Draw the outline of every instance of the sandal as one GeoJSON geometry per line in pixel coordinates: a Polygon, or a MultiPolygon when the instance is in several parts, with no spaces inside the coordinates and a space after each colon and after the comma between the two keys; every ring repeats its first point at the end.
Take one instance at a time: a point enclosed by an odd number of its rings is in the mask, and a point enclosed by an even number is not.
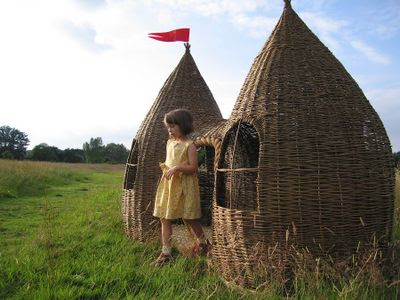
{"type": "Polygon", "coordinates": [[[155,266],[159,267],[165,265],[169,263],[173,260],[173,258],[171,254],[168,254],[161,252],[159,256],[156,260],[152,262],[152,265],[155,266]]]}
{"type": "Polygon", "coordinates": [[[212,247],[212,246],[208,239],[207,239],[205,243],[196,244],[192,249],[192,255],[195,256],[207,256],[207,254],[211,251],[212,247]]]}

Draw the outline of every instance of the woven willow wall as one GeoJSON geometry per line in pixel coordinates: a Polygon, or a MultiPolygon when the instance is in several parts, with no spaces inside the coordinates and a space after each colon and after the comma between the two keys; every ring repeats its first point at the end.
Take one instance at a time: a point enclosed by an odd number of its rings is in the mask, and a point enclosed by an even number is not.
{"type": "MultiPolygon", "coordinates": [[[[181,108],[189,109],[193,113],[195,133],[190,136],[194,139],[214,127],[218,128],[218,124],[223,122],[220,111],[207,85],[201,75],[190,52],[189,45],[186,43],[186,51],[176,68],[169,76],[138,131],[130,152],[126,166],[122,200],[122,210],[125,232],[128,236],[141,240],[152,227],[158,225],[157,220],[152,216],[154,196],[161,173],[159,163],[165,160],[165,150],[168,134],[163,124],[164,114],[174,109],[181,108]]],[[[213,185],[208,183],[209,175],[213,175],[213,169],[208,166],[213,163],[214,157],[212,150],[208,150],[205,166],[199,174],[199,179],[203,182],[202,195],[211,198],[213,185]]],[[[207,210],[207,201],[203,206],[203,211],[207,210]]],[[[210,215],[205,222],[210,222],[210,215]]]]}
{"type": "Polygon", "coordinates": [[[277,242],[286,243],[286,233],[290,231],[290,241],[315,253],[329,250],[333,256],[341,256],[354,250],[360,242],[368,241],[374,233],[383,245],[391,237],[394,194],[394,173],[390,142],[380,119],[359,87],[343,66],[309,29],[291,7],[290,1],[286,1],[284,12],[270,37],[256,58],[244,83],[229,120],[221,130],[222,145],[217,167],[215,198],[213,210],[213,264],[226,279],[247,286],[254,286],[257,273],[254,268],[258,258],[254,256],[255,248],[273,246],[277,242]]]}

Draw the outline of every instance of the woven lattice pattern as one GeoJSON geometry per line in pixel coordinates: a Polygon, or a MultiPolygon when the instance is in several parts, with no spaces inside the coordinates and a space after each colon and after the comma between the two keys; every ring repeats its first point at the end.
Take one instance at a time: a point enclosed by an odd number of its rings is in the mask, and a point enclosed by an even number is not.
{"type": "MultiPolygon", "coordinates": [[[[194,139],[213,128],[223,121],[220,111],[207,85],[201,75],[190,52],[188,43],[186,46],[186,51],[178,65],[168,78],[139,129],[133,143],[126,167],[124,181],[124,187],[122,201],[122,211],[125,231],[127,235],[141,240],[152,226],[157,224],[156,220],[152,217],[154,196],[161,173],[159,163],[165,160],[165,150],[168,134],[163,124],[164,114],[174,109],[181,108],[189,109],[193,115],[195,132],[190,137],[194,139]]],[[[209,160],[214,161],[214,153],[209,151],[204,169],[199,172],[199,176],[205,183],[201,189],[202,195],[212,195],[212,191],[213,185],[206,180],[207,175],[213,175],[213,167],[209,167],[209,160]]],[[[210,199],[205,199],[206,203],[202,204],[204,213],[210,205],[210,199]]],[[[210,223],[210,216],[206,216],[207,222],[210,223]]]]}
{"type": "Polygon", "coordinates": [[[253,285],[254,263],[250,255],[252,247],[264,243],[265,247],[286,241],[286,230],[290,232],[292,241],[300,247],[306,247],[315,253],[330,249],[330,254],[338,256],[348,253],[375,234],[382,244],[391,237],[393,206],[393,187],[394,173],[390,143],[381,121],[357,84],[343,66],[309,29],[291,7],[290,1],[286,1],[285,9],[276,27],[254,62],[241,90],[229,120],[222,132],[223,139],[216,177],[216,191],[213,212],[213,263],[226,279],[245,285],[253,285]]]}

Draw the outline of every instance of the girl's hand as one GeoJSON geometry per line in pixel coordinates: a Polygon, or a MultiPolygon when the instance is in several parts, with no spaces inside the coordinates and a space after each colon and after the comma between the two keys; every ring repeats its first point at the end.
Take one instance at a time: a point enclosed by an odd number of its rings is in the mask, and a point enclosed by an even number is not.
{"type": "Polygon", "coordinates": [[[178,172],[179,172],[179,167],[177,166],[175,166],[171,168],[166,171],[165,177],[169,180],[172,176],[178,172]]]}

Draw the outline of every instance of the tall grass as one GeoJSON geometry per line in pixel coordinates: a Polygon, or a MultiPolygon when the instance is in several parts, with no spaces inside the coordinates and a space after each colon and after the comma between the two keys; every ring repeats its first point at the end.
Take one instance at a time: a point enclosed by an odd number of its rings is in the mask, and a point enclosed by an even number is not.
{"type": "Polygon", "coordinates": [[[0,159],[0,199],[5,198],[15,198],[23,196],[35,196],[44,195],[45,189],[55,186],[59,186],[76,182],[83,182],[88,181],[90,174],[94,171],[98,172],[119,171],[123,168],[121,165],[95,164],[73,164],[61,163],[7,160],[0,159]]]}
{"type": "Polygon", "coordinates": [[[3,199],[0,205],[0,299],[16,298],[21,299],[101,299],[105,298],[118,299],[147,299],[156,297],[161,299],[184,298],[205,298],[211,293],[220,298],[224,299],[241,296],[238,292],[226,289],[218,277],[208,273],[209,269],[204,259],[190,260],[179,256],[173,265],[161,269],[155,268],[149,264],[158,255],[159,245],[155,242],[140,244],[124,236],[120,205],[122,175],[122,171],[92,172],[84,183],[78,181],[44,190],[45,195],[3,199]]]}

